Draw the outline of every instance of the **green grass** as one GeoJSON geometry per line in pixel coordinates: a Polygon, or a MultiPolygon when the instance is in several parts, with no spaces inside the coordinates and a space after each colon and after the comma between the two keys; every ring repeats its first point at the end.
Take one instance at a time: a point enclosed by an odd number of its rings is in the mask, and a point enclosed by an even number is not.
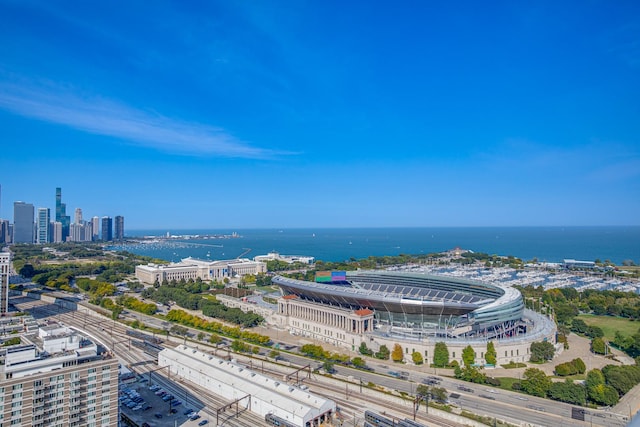
{"type": "Polygon", "coordinates": [[[513,391],[512,386],[513,383],[516,383],[521,381],[517,378],[507,377],[495,377],[500,380],[501,384],[498,388],[504,390],[513,391]]]}
{"type": "Polygon", "coordinates": [[[612,341],[614,340],[616,331],[620,331],[621,334],[625,336],[631,336],[638,332],[640,328],[640,323],[629,319],[609,316],[585,315],[580,315],[576,318],[583,320],[587,325],[600,327],[604,333],[607,340],[612,341]]]}
{"type": "Polygon", "coordinates": [[[511,363],[500,365],[500,366],[505,369],[511,369],[527,367],[528,366],[524,363],[509,362],[511,363]]]}
{"type": "Polygon", "coordinates": [[[575,374],[577,375],[561,376],[553,375],[550,377],[557,379],[561,379],[563,380],[568,379],[574,381],[581,381],[586,380],[586,374],[575,374]]]}

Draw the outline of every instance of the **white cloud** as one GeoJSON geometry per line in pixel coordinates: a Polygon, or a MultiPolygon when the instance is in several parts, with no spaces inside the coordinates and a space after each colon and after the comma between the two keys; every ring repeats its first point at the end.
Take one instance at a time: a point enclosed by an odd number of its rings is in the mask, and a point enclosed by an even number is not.
{"type": "Polygon", "coordinates": [[[159,114],[134,108],[119,102],[95,96],[86,96],[67,88],[49,84],[43,84],[4,81],[0,83],[0,108],[25,117],[68,126],[85,132],[119,138],[131,144],[153,148],[162,151],[190,155],[203,155],[242,158],[268,158],[287,153],[255,147],[236,138],[224,129],[204,124],[187,122],[166,117],[159,114]]]}

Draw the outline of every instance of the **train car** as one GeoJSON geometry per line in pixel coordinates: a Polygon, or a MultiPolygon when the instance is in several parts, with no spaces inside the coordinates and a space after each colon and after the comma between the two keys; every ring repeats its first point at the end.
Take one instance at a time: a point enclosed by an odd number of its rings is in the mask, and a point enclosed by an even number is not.
{"type": "Polygon", "coordinates": [[[136,330],[128,330],[127,329],[126,334],[133,337],[144,340],[144,341],[149,343],[156,344],[156,345],[162,343],[162,340],[159,339],[155,337],[141,332],[136,330]]]}
{"type": "Polygon", "coordinates": [[[405,418],[406,419],[400,421],[399,424],[400,427],[428,427],[427,425],[419,423],[415,421],[405,418]]]}
{"type": "Polygon", "coordinates": [[[396,427],[394,420],[381,415],[372,411],[368,410],[365,413],[365,421],[375,426],[380,427],[396,427]]]}
{"type": "Polygon", "coordinates": [[[270,425],[272,425],[278,427],[300,427],[298,426],[270,413],[269,413],[265,415],[265,422],[270,425]]]}

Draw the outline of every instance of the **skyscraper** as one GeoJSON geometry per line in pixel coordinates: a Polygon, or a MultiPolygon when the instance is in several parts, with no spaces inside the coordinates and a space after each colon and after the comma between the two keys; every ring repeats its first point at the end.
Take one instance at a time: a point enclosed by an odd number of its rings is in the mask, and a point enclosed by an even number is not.
{"type": "Polygon", "coordinates": [[[92,227],[92,231],[93,235],[92,236],[92,240],[95,241],[99,240],[100,230],[100,220],[98,216],[94,216],[91,221],[92,227]]]}
{"type": "Polygon", "coordinates": [[[77,224],[82,224],[83,221],[82,210],[81,208],[76,208],[75,211],[75,218],[74,223],[77,224]]]}
{"type": "Polygon", "coordinates": [[[11,237],[10,226],[9,221],[4,219],[0,219],[0,243],[10,243],[12,242],[11,237]]]}
{"type": "Polygon", "coordinates": [[[123,240],[124,238],[124,217],[122,216],[116,216],[115,218],[114,231],[114,239],[117,240],[123,240]]]}
{"type": "Polygon", "coordinates": [[[34,243],[34,206],[31,204],[18,201],[14,203],[14,220],[13,243],[34,243]]]}
{"type": "Polygon", "coordinates": [[[50,229],[49,231],[50,223],[50,208],[38,208],[37,227],[37,236],[36,243],[42,244],[50,242],[50,229]]]}
{"type": "Polygon", "coordinates": [[[113,221],[111,217],[105,216],[102,219],[102,240],[105,241],[109,241],[113,240],[113,221]]]}
{"type": "Polygon", "coordinates": [[[9,283],[8,276],[9,278],[10,258],[10,253],[6,252],[0,252],[0,317],[5,316],[8,310],[8,305],[9,283]]]}
{"type": "Polygon", "coordinates": [[[66,239],[69,234],[70,217],[66,215],[66,204],[62,203],[61,188],[57,186],[56,191],[56,216],[55,221],[62,223],[62,241],[66,241],[66,239]]]}
{"type": "Polygon", "coordinates": [[[53,225],[52,242],[57,243],[63,242],[62,237],[62,224],[58,221],[56,221],[52,223],[53,225]]]}

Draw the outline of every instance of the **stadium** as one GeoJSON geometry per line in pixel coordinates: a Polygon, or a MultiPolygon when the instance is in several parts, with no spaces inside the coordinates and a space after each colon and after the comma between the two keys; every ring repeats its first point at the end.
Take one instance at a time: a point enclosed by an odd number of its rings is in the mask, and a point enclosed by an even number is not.
{"type": "Polygon", "coordinates": [[[332,277],[319,273],[315,282],[303,281],[277,276],[272,281],[280,287],[284,296],[293,296],[310,303],[352,310],[368,309],[374,312],[374,324],[373,333],[383,333],[390,336],[424,339],[429,337],[447,339],[506,339],[525,336],[535,326],[531,316],[525,316],[522,294],[516,289],[461,278],[414,273],[385,271],[356,271],[352,272],[334,272],[332,277]]]}

